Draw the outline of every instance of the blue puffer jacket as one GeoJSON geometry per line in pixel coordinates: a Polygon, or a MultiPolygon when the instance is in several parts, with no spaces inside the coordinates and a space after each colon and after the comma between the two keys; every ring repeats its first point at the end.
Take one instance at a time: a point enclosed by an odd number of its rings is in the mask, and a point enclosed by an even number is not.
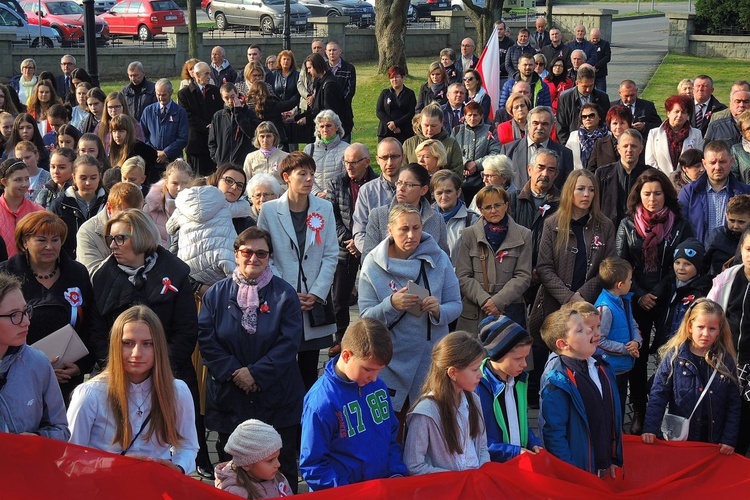
{"type": "MultiPolygon", "coordinates": [[[[701,376],[697,367],[690,359],[689,345],[685,342],[676,356],[669,355],[662,361],[657,370],[648,403],[643,432],[661,435],[660,428],[668,404],[670,413],[687,418],[693,410],[700,396],[701,391],[707,381],[701,376]]],[[[701,428],[706,418],[710,420],[710,433],[708,442],[735,446],[739,433],[741,398],[737,382],[718,371],[707,393],[691,420],[687,441],[699,441],[701,428]]],[[[732,357],[728,356],[723,361],[732,374],[736,374],[736,366],[732,357]]]]}
{"type": "Polygon", "coordinates": [[[504,397],[506,384],[492,372],[487,357],[482,364],[483,376],[475,391],[480,399],[486,427],[488,449],[492,462],[505,462],[519,455],[522,448],[531,449],[535,446],[543,446],[528,424],[527,385],[528,374],[524,373],[515,380],[516,399],[519,411],[519,423],[522,447],[508,442],[507,420],[499,403],[496,404],[500,397],[504,397]]]}
{"type": "MultiPolygon", "coordinates": [[[[559,356],[553,356],[547,363],[542,379],[539,419],[539,427],[545,448],[558,458],[588,472],[595,473],[594,448],[591,440],[584,402],[576,386],[575,380],[563,364],[559,356]]],[[[612,464],[619,466],[623,466],[622,435],[622,421],[619,398],[613,396],[612,401],[614,409],[614,432],[617,439],[612,451],[612,464]]],[[[617,386],[614,373],[605,361],[600,361],[599,367],[607,376],[612,396],[617,395],[617,386]]]]}
{"type": "Polygon", "coordinates": [[[634,322],[631,305],[632,292],[620,297],[615,296],[605,289],[600,294],[594,305],[598,308],[602,306],[607,307],[612,315],[612,322],[605,339],[611,342],[600,342],[600,348],[609,355],[607,359],[616,374],[624,374],[633,368],[635,358],[618,350],[610,350],[611,346],[621,347],[634,339],[634,322]]]}

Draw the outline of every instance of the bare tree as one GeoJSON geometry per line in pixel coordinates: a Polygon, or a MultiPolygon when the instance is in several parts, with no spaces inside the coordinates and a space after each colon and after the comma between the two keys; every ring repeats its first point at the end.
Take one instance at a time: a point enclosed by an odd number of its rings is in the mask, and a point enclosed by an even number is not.
{"type": "Polygon", "coordinates": [[[407,14],[409,0],[375,0],[376,20],[375,31],[379,57],[378,74],[386,74],[390,66],[399,65],[408,73],[405,54],[405,41],[407,14]]]}
{"type": "Polygon", "coordinates": [[[553,0],[547,0],[546,3],[546,11],[545,15],[547,22],[548,26],[552,27],[553,25],[554,27],[552,15],[553,0]]]}
{"type": "Polygon", "coordinates": [[[189,37],[188,52],[189,58],[198,58],[198,41],[197,22],[196,9],[200,8],[200,2],[197,0],[187,0],[188,21],[187,24],[189,37]]]}
{"type": "Polygon", "coordinates": [[[505,0],[486,0],[484,9],[474,4],[473,0],[463,0],[468,15],[475,25],[477,32],[477,47],[483,47],[490,36],[494,28],[494,22],[501,19],[505,0]]]}

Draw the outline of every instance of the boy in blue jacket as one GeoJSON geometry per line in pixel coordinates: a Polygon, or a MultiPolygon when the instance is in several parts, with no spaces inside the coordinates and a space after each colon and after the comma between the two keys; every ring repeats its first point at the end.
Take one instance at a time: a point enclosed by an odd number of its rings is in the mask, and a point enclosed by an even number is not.
{"type": "Polygon", "coordinates": [[[394,350],[388,328],[376,319],[362,319],[348,327],[341,343],[341,353],[326,364],[324,375],[318,379],[305,397],[302,424],[300,470],[311,491],[315,491],[375,479],[409,475],[402,461],[402,449],[396,440],[399,425],[391,404],[387,386],[378,377],[379,372],[390,362],[394,350]]]}
{"type": "Polygon", "coordinates": [[[529,333],[516,323],[504,316],[489,316],[480,323],[479,339],[485,347],[489,357],[484,360],[481,366],[482,378],[475,391],[479,395],[486,427],[488,446],[491,460],[495,462],[505,462],[523,453],[536,454],[541,448],[541,443],[528,425],[527,384],[528,374],[524,372],[527,365],[526,359],[530,352],[533,340],[529,333]]]}
{"type": "Polygon", "coordinates": [[[597,347],[591,328],[586,325],[581,315],[572,306],[565,306],[545,318],[541,330],[541,335],[546,344],[556,355],[549,358],[541,382],[539,423],[544,447],[555,456],[577,467],[602,477],[609,475],[615,478],[615,468],[623,465],[622,444],[622,421],[614,374],[606,362],[593,356],[597,347]]]}
{"type": "Polygon", "coordinates": [[[601,323],[601,337],[598,343],[599,347],[605,354],[605,358],[615,372],[620,402],[621,416],[624,417],[625,405],[629,373],[633,368],[635,360],[639,355],[639,350],[642,343],[642,339],[638,326],[633,317],[631,302],[633,294],[630,290],[632,282],[632,265],[624,259],[614,257],[603,259],[599,268],[599,278],[603,288],[594,305],[598,309],[601,323]]]}

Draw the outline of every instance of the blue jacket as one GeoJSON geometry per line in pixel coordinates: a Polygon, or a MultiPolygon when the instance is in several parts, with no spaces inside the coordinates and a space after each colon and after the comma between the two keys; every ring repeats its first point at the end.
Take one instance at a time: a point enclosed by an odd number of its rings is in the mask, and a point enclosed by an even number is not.
{"type": "Polygon", "coordinates": [[[508,442],[507,420],[498,401],[499,397],[504,397],[505,383],[492,372],[487,357],[482,364],[483,376],[475,391],[480,399],[486,427],[487,441],[490,457],[493,462],[505,462],[519,455],[522,448],[530,449],[536,446],[542,446],[541,442],[536,436],[528,425],[527,384],[528,374],[524,373],[515,380],[516,398],[519,411],[519,421],[522,446],[513,445],[508,442]]]}
{"type": "MultiPolygon", "coordinates": [[[[547,363],[541,384],[539,422],[539,427],[545,448],[558,458],[588,472],[595,473],[594,450],[589,431],[589,425],[583,400],[576,386],[575,376],[563,365],[559,356],[554,356],[547,363]]],[[[622,436],[622,419],[616,381],[614,373],[605,361],[600,361],[599,367],[608,377],[614,410],[614,432],[617,439],[612,451],[612,463],[619,466],[623,465],[622,436]]]]}
{"type": "Polygon", "coordinates": [[[408,476],[407,468],[402,461],[402,447],[396,440],[399,424],[392,407],[386,384],[379,379],[360,388],[356,382],[347,382],[337,375],[334,368],[339,356],[327,362],[323,376],[319,378],[304,398],[300,459],[300,470],[311,490],[315,491],[375,479],[386,478],[396,475],[408,476]]]}
{"type": "MultiPolygon", "coordinates": [[[[602,332],[603,339],[622,344],[626,344],[634,339],[633,331],[634,329],[634,320],[632,312],[631,301],[633,294],[631,292],[621,297],[617,297],[611,294],[608,290],[603,289],[594,305],[598,308],[602,306],[607,307],[610,311],[612,315],[612,320],[610,328],[606,335],[602,332]]],[[[606,341],[604,344],[600,343],[600,347],[608,356],[607,360],[616,374],[620,374],[630,371],[633,367],[635,358],[627,354],[623,354],[619,351],[612,351],[607,349],[606,341]]]]}
{"type": "MultiPolygon", "coordinates": [[[[706,246],[708,235],[708,216],[707,193],[707,174],[704,173],[699,179],[683,187],[679,194],[679,203],[681,207],[683,217],[687,220],[691,222],[694,236],[706,246]]],[[[728,180],[729,199],[738,194],[750,194],[750,186],[736,179],[731,173],[728,180]]]]}
{"type": "Polygon", "coordinates": [[[174,102],[170,102],[165,116],[161,117],[161,105],[157,102],[146,107],[143,111],[140,122],[144,135],[144,142],[158,151],[164,151],[170,161],[181,158],[188,141],[189,127],[187,114],[186,110],[174,102]]]}
{"type": "MultiPolygon", "coordinates": [[[[539,106],[552,106],[552,101],[548,85],[540,78],[538,74],[532,73],[532,86],[531,84],[532,95],[531,99],[532,107],[539,106]]],[[[514,75],[505,82],[502,88],[497,108],[505,110],[505,105],[512,92],[512,88],[516,83],[520,81],[520,72],[516,71],[514,75]]]]}
{"type": "Polygon", "coordinates": [[[579,43],[576,39],[574,39],[565,44],[573,50],[583,50],[587,57],[586,63],[594,67],[598,61],[598,57],[597,46],[585,39],[579,43]]]}
{"type": "Polygon", "coordinates": [[[304,387],[296,359],[299,344],[303,334],[303,322],[299,299],[295,290],[281,278],[273,277],[269,283],[258,291],[260,306],[268,304],[268,312],[258,311],[256,332],[250,336],[242,326],[242,312],[237,302],[238,286],[230,276],[214,284],[204,295],[198,322],[198,341],[204,364],[209,370],[206,398],[206,427],[219,432],[230,433],[242,422],[253,417],[279,428],[296,425],[301,418],[304,387]],[[246,366],[261,390],[247,394],[234,384],[231,378],[233,371],[246,366]]]}
{"type": "MultiPolygon", "coordinates": [[[[709,380],[704,380],[698,369],[690,359],[688,342],[680,348],[676,356],[669,354],[660,364],[655,375],[648,403],[643,432],[661,435],[660,428],[668,404],[670,414],[689,417],[698,400],[702,389],[709,380]]],[[[718,371],[707,393],[691,420],[687,441],[699,441],[702,424],[706,418],[710,419],[709,425],[710,431],[708,442],[716,444],[724,444],[734,447],[738,438],[740,422],[741,396],[737,382],[718,371]]],[[[730,356],[726,356],[723,362],[736,377],[736,364],[730,356]]]]}

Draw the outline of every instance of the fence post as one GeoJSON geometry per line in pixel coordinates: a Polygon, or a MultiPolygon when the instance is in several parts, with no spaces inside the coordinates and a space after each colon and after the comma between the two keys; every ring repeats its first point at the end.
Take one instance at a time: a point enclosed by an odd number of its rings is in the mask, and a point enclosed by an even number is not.
{"type": "Polygon", "coordinates": [[[679,12],[669,12],[665,14],[669,21],[668,50],[670,53],[690,55],[690,36],[694,34],[695,30],[695,22],[696,16],[695,14],[679,12]]]}

